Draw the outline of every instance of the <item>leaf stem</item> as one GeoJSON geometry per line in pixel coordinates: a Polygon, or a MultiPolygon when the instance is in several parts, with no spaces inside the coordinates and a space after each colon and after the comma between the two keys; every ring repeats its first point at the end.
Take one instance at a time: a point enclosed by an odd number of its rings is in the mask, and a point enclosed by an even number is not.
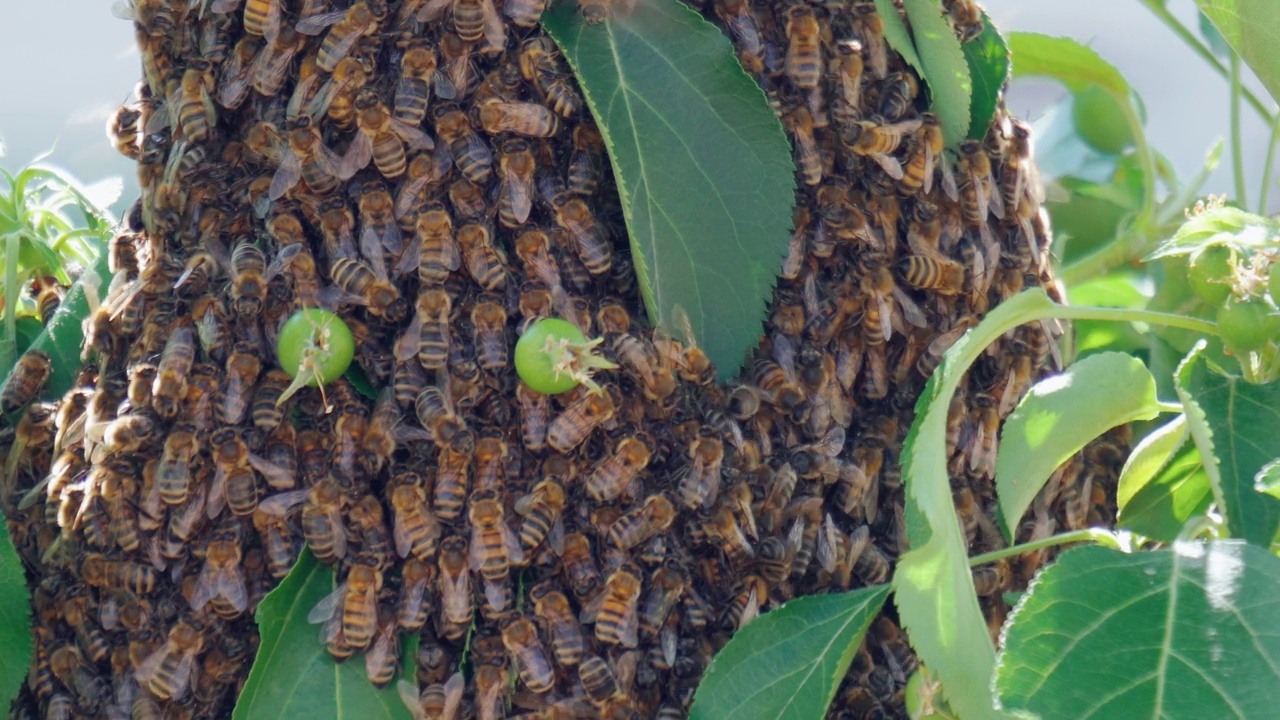
{"type": "Polygon", "coordinates": [[[1052,315],[1061,319],[1084,320],[1098,320],[1124,322],[1139,322],[1179,328],[1212,335],[1219,335],[1216,323],[1196,318],[1169,313],[1137,309],[1096,307],[1092,306],[1059,306],[1058,312],[1052,315]]]}
{"type": "Polygon", "coordinates": [[[1179,414],[1184,411],[1184,407],[1181,403],[1167,402],[1158,402],[1157,405],[1158,410],[1163,413],[1172,413],[1179,414]]]}
{"type": "Polygon", "coordinates": [[[1123,546],[1114,534],[1102,528],[1089,528],[1056,535],[974,556],[969,559],[969,567],[976,567],[994,562],[1009,557],[1013,557],[1044,548],[1081,542],[1090,542],[1117,550],[1123,550],[1123,546]]]}
{"type": "Polygon", "coordinates": [[[3,334],[0,338],[0,370],[6,377],[16,361],[16,315],[18,295],[19,254],[20,234],[14,233],[5,239],[4,296],[4,327],[3,334]]]}
{"type": "Polygon", "coordinates": [[[1240,108],[1241,92],[1242,88],[1240,74],[1240,59],[1238,54],[1233,52],[1230,57],[1230,126],[1233,162],[1233,173],[1237,203],[1242,207],[1247,207],[1247,191],[1244,174],[1240,108]]]}
{"type": "MultiPolygon", "coordinates": [[[[1225,79],[1229,76],[1229,70],[1213,53],[1211,49],[1196,37],[1194,33],[1172,14],[1166,7],[1167,0],[1138,0],[1150,11],[1192,50],[1197,55],[1225,79]]],[[[1249,88],[1242,88],[1243,97],[1268,124],[1275,122],[1275,116],[1259,98],[1249,88]]]]}
{"type": "Polygon", "coordinates": [[[1273,174],[1273,168],[1277,145],[1280,140],[1280,113],[1277,113],[1276,119],[1271,125],[1267,152],[1265,158],[1261,181],[1260,196],[1258,204],[1258,215],[1267,215],[1269,195],[1274,183],[1273,174]]]}

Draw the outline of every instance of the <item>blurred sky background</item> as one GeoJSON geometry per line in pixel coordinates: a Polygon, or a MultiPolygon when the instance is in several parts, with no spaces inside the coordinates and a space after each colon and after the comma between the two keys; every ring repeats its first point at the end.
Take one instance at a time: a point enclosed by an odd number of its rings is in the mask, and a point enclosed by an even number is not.
{"type": "MultiPolygon", "coordinates": [[[[124,203],[136,196],[133,164],[115,151],[105,136],[106,119],[128,96],[141,74],[130,23],[112,16],[110,0],[41,0],[41,2],[4,2],[0,34],[0,132],[7,149],[0,165],[13,171],[49,148],[56,149],[49,161],[63,167],[87,183],[117,174],[125,179],[124,203]]],[[[1146,102],[1148,135],[1154,147],[1171,158],[1181,178],[1191,177],[1201,166],[1204,155],[1217,138],[1228,136],[1228,85],[1135,0],[987,0],[983,3],[1000,28],[1070,36],[1087,44],[1118,67],[1146,102]]],[[[1010,111],[1035,122],[1066,92],[1052,82],[1017,84],[1007,97],[1010,111]]],[[[1256,192],[1269,130],[1247,106],[1243,112],[1244,144],[1250,192],[1256,192]]],[[[1228,153],[1205,189],[1212,192],[1228,192],[1232,184],[1228,153]]],[[[1193,0],[1168,0],[1168,7],[1194,29],[1197,25],[1193,0]]],[[[1250,76],[1251,84],[1263,99],[1268,96],[1250,76]]]]}

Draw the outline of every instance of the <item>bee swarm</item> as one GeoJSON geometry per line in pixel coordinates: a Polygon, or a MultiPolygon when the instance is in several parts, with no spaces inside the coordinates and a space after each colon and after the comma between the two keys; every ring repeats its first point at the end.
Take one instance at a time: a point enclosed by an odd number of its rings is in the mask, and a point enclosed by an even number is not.
{"type": "MultiPolygon", "coordinates": [[[[18,717],[228,718],[258,644],[252,611],[307,546],[344,584],[312,612],[334,658],[363,663],[375,685],[395,681],[400,632],[420,634],[417,676],[400,685],[419,717],[685,717],[702,671],[737,628],[792,597],[884,583],[906,545],[899,455],[919,391],[949,345],[997,304],[1028,286],[1055,287],[1027,126],[999,111],[985,139],[944,152],[938,119],[925,111],[918,78],[886,44],[873,3],[710,0],[698,8],[732,37],[743,65],[762,84],[794,143],[798,182],[795,230],[767,318],[766,336],[737,383],[722,388],[703,352],[647,329],[604,146],[563,59],[537,26],[544,0],[243,0],[133,0],[145,81],[113,122],[117,147],[137,161],[142,195],[110,249],[116,282],[86,326],[86,368],[59,403],[30,405],[18,429],[5,516],[34,583],[36,657],[18,717]],[[604,392],[545,397],[520,384],[510,363],[512,342],[531,321],[554,314],[578,325],[620,369],[596,374],[604,392]],[[353,330],[358,365],[381,393],[370,401],[344,379],[279,400],[291,381],[274,359],[279,326],[297,309],[334,309],[353,330]]],[[[1055,366],[1057,326],[1019,327],[979,360],[950,408],[947,457],[958,511],[972,555],[999,547],[992,482],[999,424],[1035,380],[1055,366]]],[[[1117,436],[1067,463],[1036,500],[1019,540],[1110,520],[1107,507],[1126,440],[1117,436]]],[[[901,717],[904,683],[917,664],[904,635],[888,615],[877,620],[838,693],[833,718],[901,717]]],[[[1001,592],[1023,585],[1046,558],[1043,552],[973,571],[994,633],[1007,612],[1001,592]]],[[[42,384],[48,358],[26,358],[26,372],[3,391],[5,407],[26,404],[42,384]]],[[[982,21],[969,0],[944,1],[960,38],[973,39],[982,21]]],[[[607,4],[582,0],[585,17],[604,17],[607,4]]]]}

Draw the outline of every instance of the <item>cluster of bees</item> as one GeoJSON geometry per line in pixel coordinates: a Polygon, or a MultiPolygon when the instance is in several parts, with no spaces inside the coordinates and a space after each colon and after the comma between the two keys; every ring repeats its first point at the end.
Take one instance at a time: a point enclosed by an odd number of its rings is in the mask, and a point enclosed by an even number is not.
{"type": "MultiPolygon", "coordinates": [[[[227,718],[257,647],[252,611],[307,547],[338,572],[339,589],[309,613],[334,659],[362,663],[376,686],[395,681],[401,634],[418,634],[417,673],[397,684],[416,718],[683,718],[709,660],[740,626],[792,597],[884,583],[906,545],[899,455],[921,386],[950,345],[989,309],[1029,285],[1054,287],[1027,126],[1000,111],[985,138],[946,152],[917,77],[886,44],[873,3],[709,0],[698,7],[733,39],[743,65],[764,87],[793,141],[800,186],[792,236],[759,349],[735,383],[720,387],[702,350],[646,328],[602,142],[563,59],[536,24],[546,2],[477,0],[133,0],[145,81],[109,128],[119,150],[138,161],[141,196],[110,248],[114,282],[86,324],[85,364],[73,389],[55,403],[32,402],[48,374],[48,358],[29,353],[0,397],[4,411],[25,407],[6,466],[5,516],[34,583],[36,654],[19,718],[227,718]],[[554,314],[578,325],[619,368],[595,375],[600,388],[550,397],[529,390],[512,371],[511,343],[531,321],[554,314]],[[293,393],[273,354],[281,324],[298,309],[334,309],[354,331],[357,361],[378,397],[363,397],[346,379],[293,393]]],[[[992,477],[1000,423],[1039,374],[1055,368],[1057,326],[1036,323],[1011,332],[981,358],[949,408],[947,447],[957,511],[973,554],[1004,545],[993,521],[992,477]]],[[[1019,539],[1105,522],[1107,493],[1123,454],[1123,437],[1063,466],[1036,501],[1019,539]]],[[[904,634],[888,615],[877,620],[839,692],[833,718],[898,717],[906,678],[917,665],[904,634]]],[[[973,577],[995,632],[1007,609],[1000,593],[1030,578],[1044,554],[976,569],[973,577]]],[[[944,2],[961,39],[976,37],[982,18],[970,1],[944,2]]],[[[612,11],[597,0],[581,7],[590,22],[612,11]]]]}

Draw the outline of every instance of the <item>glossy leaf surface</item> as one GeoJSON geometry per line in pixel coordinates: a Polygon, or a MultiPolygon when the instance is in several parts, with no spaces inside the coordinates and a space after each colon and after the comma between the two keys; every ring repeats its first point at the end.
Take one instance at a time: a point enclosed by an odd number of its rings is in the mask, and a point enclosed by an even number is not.
{"type": "Polygon", "coordinates": [[[970,131],[970,105],[974,87],[968,62],[949,20],[940,13],[939,6],[935,0],[903,0],[911,25],[914,42],[924,69],[930,92],[930,109],[939,116],[947,146],[955,147],[970,131]]]}
{"type": "Polygon", "coordinates": [[[689,720],[738,719],[808,720],[823,717],[871,621],[877,616],[888,595],[889,585],[881,585],[850,592],[797,598],[756,619],[733,636],[709,666],[697,690],[689,720]]]}
{"type": "Polygon", "coordinates": [[[744,72],[729,41],[720,30],[678,0],[647,0],[597,26],[586,25],[573,3],[556,3],[544,14],[542,24],[569,60],[607,145],[631,239],[632,257],[651,323],[688,342],[690,332],[717,367],[721,382],[732,378],[760,336],[762,318],[790,238],[795,173],[790,144],[759,85],[744,72]]]}
{"type": "Polygon", "coordinates": [[[1259,548],[1239,541],[1215,541],[1206,543],[1179,542],[1163,550],[1129,554],[1093,546],[1066,551],[1040,577],[1013,615],[997,672],[996,689],[1005,709],[1035,713],[1044,718],[1108,718],[1182,720],[1273,717],[1280,700],[1280,635],[1271,630],[1280,608],[1280,560],[1259,548]]]}
{"type": "Polygon", "coordinates": [[[411,716],[393,685],[378,691],[367,679],[363,662],[356,658],[340,664],[334,662],[318,637],[317,626],[308,622],[307,616],[313,607],[334,590],[337,581],[332,569],[316,560],[307,548],[284,580],[262,600],[256,614],[261,638],[258,652],[233,713],[233,720],[253,720],[259,718],[305,718],[309,720],[411,720],[411,716]]]}

